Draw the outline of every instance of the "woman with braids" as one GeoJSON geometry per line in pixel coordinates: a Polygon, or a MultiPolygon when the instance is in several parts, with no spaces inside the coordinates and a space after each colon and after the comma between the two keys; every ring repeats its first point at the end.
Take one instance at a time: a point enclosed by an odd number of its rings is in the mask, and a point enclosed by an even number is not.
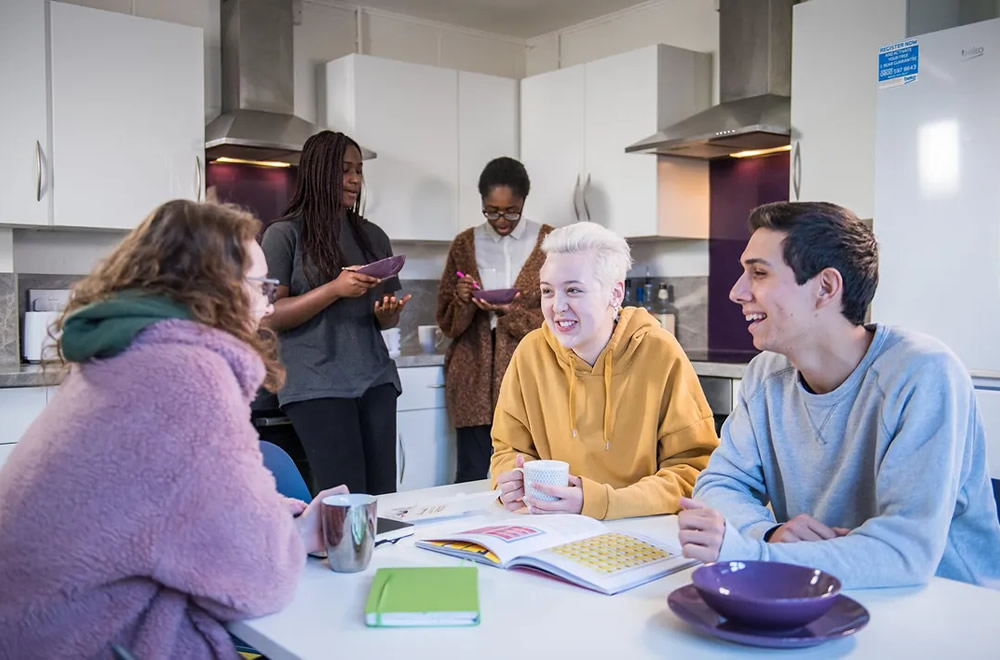
{"type": "Polygon", "coordinates": [[[359,198],[363,182],[361,153],[358,144],[343,134],[324,130],[306,140],[299,165],[297,190],[283,216],[266,228],[262,241],[271,277],[278,281],[274,310],[267,324],[280,334],[280,355],[287,371],[287,384],[277,395],[299,438],[312,471],[314,492],[344,483],[354,492],[378,494],[396,491],[396,399],[401,390],[398,374],[379,332],[398,324],[400,313],[410,296],[399,298],[392,294],[400,288],[397,278],[382,281],[347,269],[392,256],[389,238],[379,227],[360,216],[359,198]]]}
{"type": "Polygon", "coordinates": [[[527,333],[541,326],[539,269],[545,259],[539,245],[553,227],[535,223],[523,217],[524,204],[530,189],[530,180],[522,163],[509,157],[501,157],[488,162],[481,174],[478,186],[486,222],[460,233],[453,241],[439,286],[437,306],[437,321],[444,334],[454,339],[445,361],[446,397],[452,420],[457,430],[457,483],[486,478],[492,453],[491,426],[500,385],[515,348],[527,333]],[[485,288],[519,288],[521,293],[509,304],[493,305],[472,297],[474,288],[481,285],[485,288]]]}

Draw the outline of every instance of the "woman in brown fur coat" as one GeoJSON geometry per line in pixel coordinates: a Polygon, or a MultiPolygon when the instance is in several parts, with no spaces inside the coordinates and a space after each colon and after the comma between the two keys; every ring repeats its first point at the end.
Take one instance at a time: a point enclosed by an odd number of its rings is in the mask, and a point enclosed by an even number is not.
{"type": "Polygon", "coordinates": [[[479,185],[485,222],[458,234],[451,244],[445,269],[439,285],[437,305],[437,321],[444,334],[453,339],[445,361],[446,397],[452,421],[457,430],[458,453],[456,483],[487,477],[492,452],[491,427],[494,408],[502,379],[515,348],[527,333],[541,326],[539,270],[544,258],[539,245],[553,227],[535,223],[523,217],[523,208],[530,189],[530,181],[523,165],[513,158],[501,157],[488,163],[481,174],[479,185]],[[479,287],[486,289],[518,288],[521,293],[507,305],[492,305],[473,297],[474,288],[479,287]]]}

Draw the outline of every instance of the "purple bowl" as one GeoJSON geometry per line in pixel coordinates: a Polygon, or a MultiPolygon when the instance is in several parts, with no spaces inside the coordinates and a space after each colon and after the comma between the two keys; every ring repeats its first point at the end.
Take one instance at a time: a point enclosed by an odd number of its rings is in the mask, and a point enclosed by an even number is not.
{"type": "Polygon", "coordinates": [[[394,276],[402,269],[406,259],[405,255],[396,255],[353,269],[355,272],[359,273],[380,279],[385,279],[394,276]]]}
{"type": "Polygon", "coordinates": [[[511,303],[520,291],[516,288],[508,289],[477,290],[473,292],[473,297],[481,300],[487,303],[495,305],[505,305],[511,303]]]}
{"type": "Polygon", "coordinates": [[[746,625],[772,629],[787,629],[801,627],[819,618],[833,606],[842,585],[837,578],[817,569],[783,563],[758,561],[729,561],[702,566],[693,571],[692,582],[708,605],[726,618],[746,625]]]}

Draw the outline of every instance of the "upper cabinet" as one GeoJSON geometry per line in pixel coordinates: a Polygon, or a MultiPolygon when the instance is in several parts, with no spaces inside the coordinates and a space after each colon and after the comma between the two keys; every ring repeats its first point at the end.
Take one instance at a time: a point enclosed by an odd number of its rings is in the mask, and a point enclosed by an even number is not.
{"type": "Polygon", "coordinates": [[[133,228],[158,205],[173,198],[201,199],[204,182],[204,88],[203,37],[201,29],[55,2],[51,4],[51,68],[54,205],[53,224],[61,226],[116,228],[133,228]]]}
{"type": "Polygon", "coordinates": [[[593,220],[627,237],[708,238],[708,165],[705,161],[624,153],[625,146],[710,106],[710,55],[662,45],[657,45],[524,79],[521,84],[521,153],[533,185],[527,205],[530,217],[558,226],[581,220],[593,220]]]}
{"type": "Polygon", "coordinates": [[[5,102],[0,110],[0,143],[3,153],[0,163],[0,223],[11,224],[46,225],[50,218],[51,180],[48,158],[50,153],[47,124],[48,112],[47,96],[45,3],[41,0],[4,0],[0,5],[0,88],[5,102]]]}
{"type": "Polygon", "coordinates": [[[204,86],[203,37],[201,29],[67,4],[40,0],[5,0],[0,6],[0,84],[17,103],[6,103],[0,113],[0,133],[8,156],[0,165],[0,223],[97,228],[133,228],[160,203],[176,198],[201,199],[204,191],[204,86]]]}
{"type": "Polygon", "coordinates": [[[874,205],[875,123],[878,47],[906,38],[907,0],[810,0],[793,7],[791,123],[793,143],[789,197],[793,201],[828,201],[848,208],[862,218],[872,218],[874,205]]]}
{"type": "MultiPolygon", "coordinates": [[[[479,176],[486,164],[493,159],[502,156],[517,158],[519,154],[518,124],[518,80],[464,71],[458,71],[458,229],[462,230],[484,222],[481,198],[478,189],[479,176]]],[[[527,217],[534,217],[532,210],[529,206],[526,210],[527,217]]]]}
{"type": "Polygon", "coordinates": [[[513,80],[363,55],[351,55],[326,63],[326,95],[325,126],[344,132],[377,153],[377,159],[365,162],[365,216],[381,227],[392,240],[425,241],[451,241],[460,229],[483,221],[476,187],[481,169],[490,158],[502,155],[517,156],[516,88],[513,80]]]}

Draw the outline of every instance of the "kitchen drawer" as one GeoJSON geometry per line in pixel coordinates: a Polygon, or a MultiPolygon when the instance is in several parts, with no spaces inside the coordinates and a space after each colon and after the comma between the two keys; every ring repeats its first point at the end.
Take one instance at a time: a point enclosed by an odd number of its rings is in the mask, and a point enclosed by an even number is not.
{"type": "Polygon", "coordinates": [[[12,443],[8,444],[0,444],[0,470],[3,466],[11,452],[13,451],[16,446],[16,443],[12,443]]]}
{"type": "Polygon", "coordinates": [[[444,387],[444,368],[439,366],[431,367],[408,367],[398,369],[402,389],[402,393],[397,401],[397,411],[442,408],[446,407],[444,387]]]}

